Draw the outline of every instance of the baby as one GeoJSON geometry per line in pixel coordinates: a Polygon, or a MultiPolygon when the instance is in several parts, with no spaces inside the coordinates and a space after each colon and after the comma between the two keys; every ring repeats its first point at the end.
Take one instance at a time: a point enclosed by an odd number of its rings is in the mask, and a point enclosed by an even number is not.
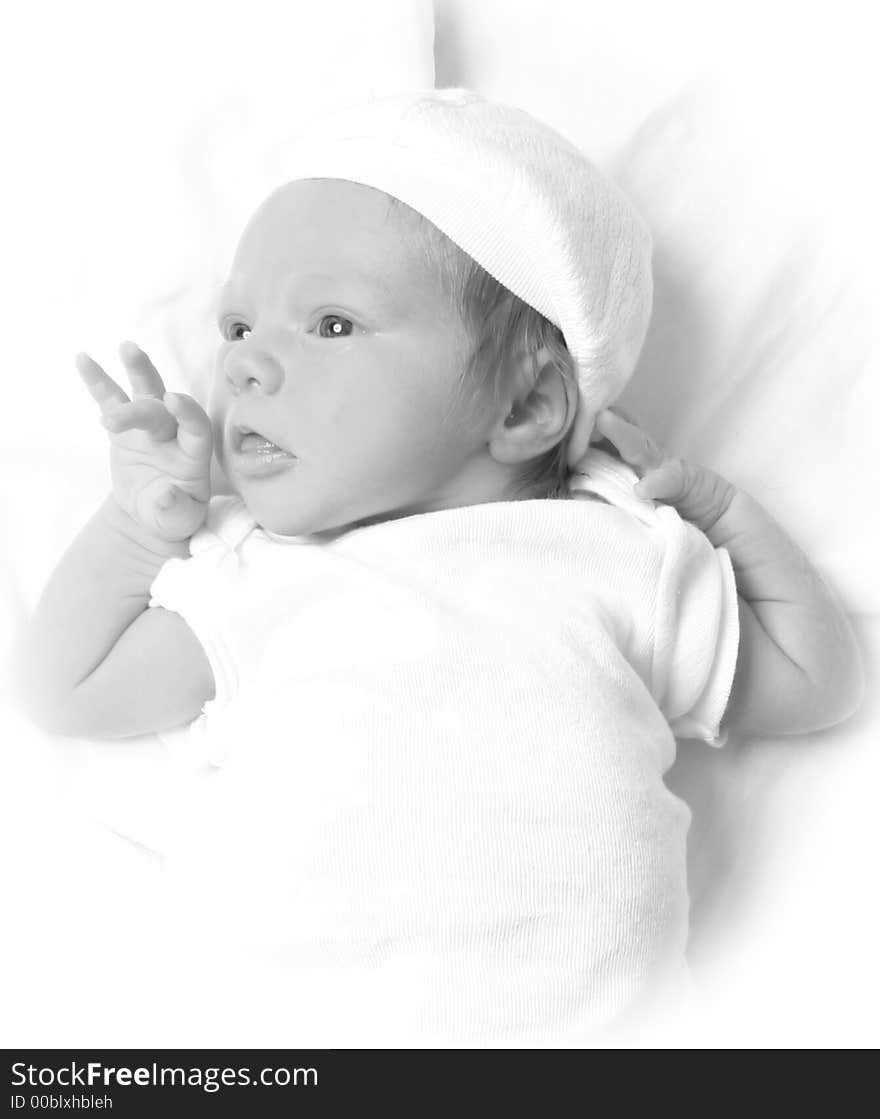
{"type": "Polygon", "coordinates": [[[772,735],[821,729],[847,717],[861,700],[861,661],[844,613],[806,558],[757,502],[714,473],[666,455],[632,423],[610,408],[634,368],[651,313],[650,236],[628,202],[566,140],[530,116],[459,89],[399,96],[338,110],[302,133],[287,181],[260,206],[244,232],[218,306],[219,349],[209,409],[166,388],[148,356],[131,342],[120,347],[131,395],[85,354],[76,360],[110,434],[112,492],[60,561],[35,611],[22,654],[23,695],[34,718],[58,734],[118,738],[160,732],[198,756],[203,777],[176,829],[166,862],[191,928],[237,945],[293,981],[304,1022],[330,1004],[336,1021],[383,1022],[399,1039],[588,1039],[595,1030],[677,993],[685,983],[687,807],[664,787],[676,737],[772,735]],[[233,493],[212,491],[212,455],[233,493]]]}

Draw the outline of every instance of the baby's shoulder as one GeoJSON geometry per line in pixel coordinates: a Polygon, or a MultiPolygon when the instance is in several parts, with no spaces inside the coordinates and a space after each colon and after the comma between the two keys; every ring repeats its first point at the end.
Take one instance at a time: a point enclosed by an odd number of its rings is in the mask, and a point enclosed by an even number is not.
{"type": "Polygon", "coordinates": [[[674,507],[636,495],[634,488],[639,478],[629,466],[600,450],[589,454],[569,480],[569,518],[576,534],[582,532],[592,562],[603,562],[618,581],[636,578],[641,582],[653,582],[670,569],[701,555],[707,561],[716,550],[700,530],[682,518],[674,507]]]}

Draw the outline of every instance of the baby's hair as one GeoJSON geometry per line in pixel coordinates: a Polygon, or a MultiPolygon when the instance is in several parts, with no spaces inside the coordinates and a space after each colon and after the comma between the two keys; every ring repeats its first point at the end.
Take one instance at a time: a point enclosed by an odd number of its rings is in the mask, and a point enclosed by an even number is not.
{"type": "MultiPolygon", "coordinates": [[[[572,387],[572,399],[577,399],[576,366],[558,327],[500,283],[432,223],[397,199],[389,196],[390,209],[401,208],[416,218],[426,254],[438,271],[474,342],[460,385],[460,389],[490,389],[494,404],[499,405],[509,371],[522,362],[524,356],[546,349],[558,375],[572,387]]],[[[513,497],[567,498],[568,448],[573,425],[569,423],[566,433],[554,447],[524,464],[513,482],[513,497]]]]}

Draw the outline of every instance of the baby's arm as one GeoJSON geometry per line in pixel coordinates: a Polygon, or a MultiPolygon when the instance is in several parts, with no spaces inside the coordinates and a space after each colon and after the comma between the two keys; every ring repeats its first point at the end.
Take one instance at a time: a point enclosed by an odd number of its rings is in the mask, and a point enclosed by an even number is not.
{"type": "Polygon", "coordinates": [[[741,735],[754,736],[809,732],[831,726],[850,716],[860,704],[864,689],[861,655],[845,611],[804,554],[758,502],[713,472],[664,455],[640,429],[608,410],[597,417],[597,429],[613,443],[641,477],[635,493],[673,505],[682,517],[702,530],[714,546],[727,549],[735,572],[739,597],[740,642],[735,677],[723,725],[741,735]]]}
{"type": "Polygon", "coordinates": [[[56,733],[116,738],[163,730],[193,719],[213,692],[213,676],[202,648],[182,618],[162,609],[148,609],[150,586],[166,559],[188,555],[188,538],[203,522],[208,499],[211,434],[209,419],[191,398],[166,394],[161,379],[144,352],[129,344],[121,350],[133,387],[132,400],[85,354],[78,359],[79,371],[101,408],[104,425],[111,431],[111,468],[114,490],[70,546],[52,576],[29,623],[17,661],[23,703],[35,721],[56,733]]]}

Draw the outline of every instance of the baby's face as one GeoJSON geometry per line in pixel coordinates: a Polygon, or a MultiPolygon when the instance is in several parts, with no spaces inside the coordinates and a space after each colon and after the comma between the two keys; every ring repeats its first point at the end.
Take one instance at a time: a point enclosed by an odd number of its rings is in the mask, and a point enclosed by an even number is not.
{"type": "Polygon", "coordinates": [[[285,185],[260,207],[243,234],[217,312],[222,336],[211,403],[218,458],[232,485],[262,527],[284,535],[315,534],[356,524],[470,503],[473,480],[487,454],[486,440],[493,421],[486,410],[456,404],[456,390],[471,346],[466,330],[415,235],[412,216],[398,208],[389,212],[388,197],[367,187],[336,180],[306,180],[285,185]]]}

